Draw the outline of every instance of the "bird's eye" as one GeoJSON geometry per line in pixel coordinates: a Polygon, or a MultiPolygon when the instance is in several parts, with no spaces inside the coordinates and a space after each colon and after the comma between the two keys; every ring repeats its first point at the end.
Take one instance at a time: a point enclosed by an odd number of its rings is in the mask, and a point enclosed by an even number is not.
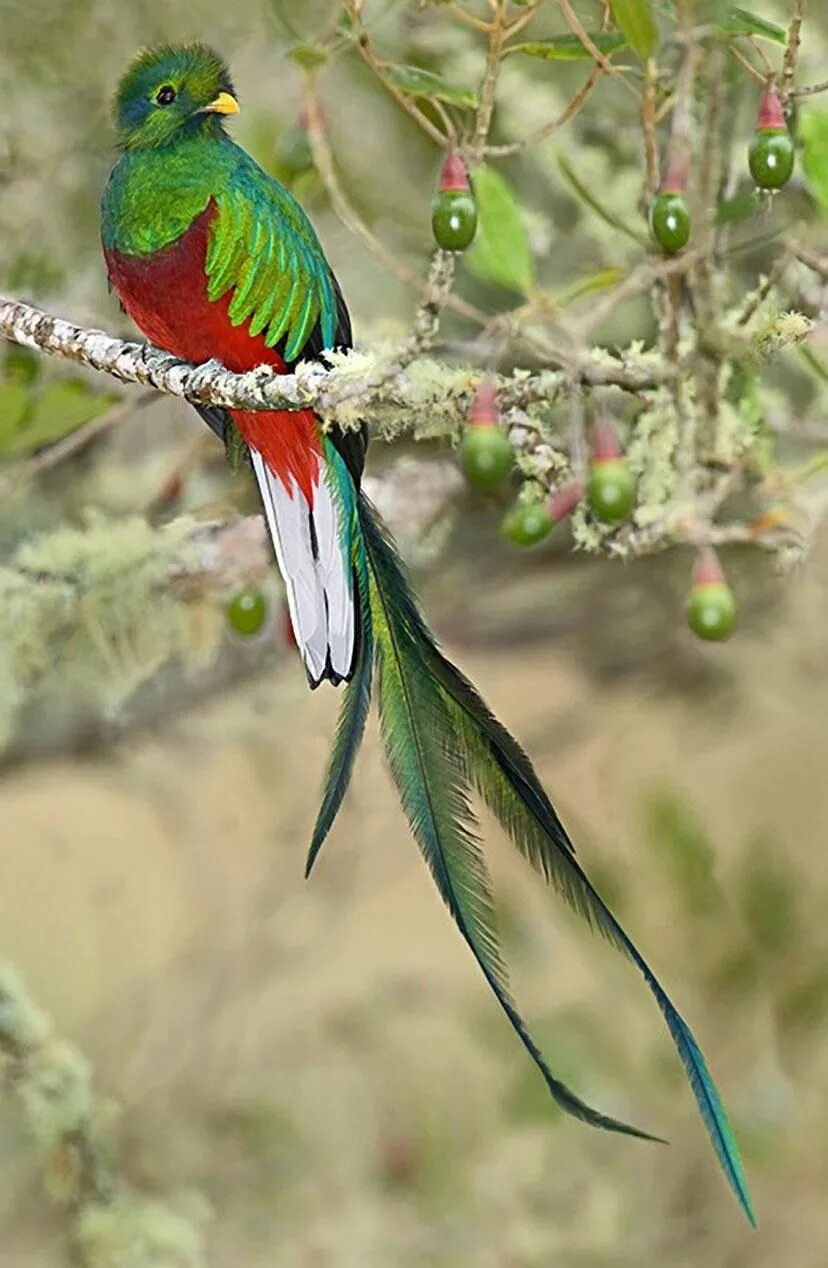
{"type": "Polygon", "coordinates": [[[156,101],[159,106],[166,106],[172,104],[176,99],[176,91],[172,85],[164,85],[158,91],[156,95],[156,101]]]}

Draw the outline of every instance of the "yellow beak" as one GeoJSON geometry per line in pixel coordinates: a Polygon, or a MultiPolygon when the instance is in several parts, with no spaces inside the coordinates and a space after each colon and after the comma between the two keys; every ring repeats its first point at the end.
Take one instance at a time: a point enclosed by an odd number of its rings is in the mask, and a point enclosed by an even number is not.
{"type": "Polygon", "coordinates": [[[237,114],[240,110],[237,100],[230,93],[222,91],[208,106],[204,107],[204,112],[212,112],[226,115],[237,114]]]}

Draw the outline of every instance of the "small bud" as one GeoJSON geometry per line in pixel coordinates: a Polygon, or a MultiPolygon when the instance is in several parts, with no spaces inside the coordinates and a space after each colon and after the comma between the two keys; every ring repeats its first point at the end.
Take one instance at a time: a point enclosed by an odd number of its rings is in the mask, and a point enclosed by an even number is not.
{"type": "Polygon", "coordinates": [[[599,463],[623,457],[623,450],[616,430],[613,423],[609,419],[603,418],[596,422],[593,433],[592,462],[599,463]]]}
{"type": "Polygon", "coordinates": [[[688,177],[688,164],[686,158],[673,157],[668,158],[659,188],[659,193],[665,193],[682,194],[686,192],[688,177]]]}
{"type": "Polygon", "coordinates": [[[549,502],[548,507],[551,519],[556,523],[560,522],[572,515],[584,496],[584,482],[575,478],[556,490],[549,502]]]}
{"type": "Polygon", "coordinates": [[[723,570],[716,551],[711,546],[705,546],[699,550],[692,572],[692,587],[716,584],[725,584],[725,578],[723,570]]]}
{"type": "Polygon", "coordinates": [[[480,381],[473,399],[469,419],[471,425],[497,425],[500,421],[500,414],[497,399],[497,389],[493,379],[485,378],[480,381]]]}
{"type": "Polygon", "coordinates": [[[467,169],[460,155],[455,152],[450,152],[446,157],[442,165],[438,188],[440,193],[451,192],[467,192],[470,188],[467,169]]]}
{"type": "Polygon", "coordinates": [[[757,130],[787,130],[787,127],[781,100],[774,85],[770,83],[764,92],[760,101],[757,122],[757,130]]]}

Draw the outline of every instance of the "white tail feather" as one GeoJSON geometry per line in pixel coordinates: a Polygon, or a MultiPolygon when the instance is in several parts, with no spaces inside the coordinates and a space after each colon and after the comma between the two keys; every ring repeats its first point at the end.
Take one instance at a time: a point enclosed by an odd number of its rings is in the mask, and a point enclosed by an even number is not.
{"type": "Polygon", "coordinates": [[[251,456],[275,553],[286,587],[292,625],[310,680],[316,685],[330,668],[338,678],[346,678],[352,667],[355,632],[354,600],[350,575],[350,563],[346,560],[338,531],[336,504],[322,474],[314,488],[313,509],[291,476],[289,486],[271,472],[261,454],[251,448],[251,456]],[[311,528],[311,516],[316,540],[316,555],[311,528]]]}
{"type": "Polygon", "coordinates": [[[323,474],[315,489],[313,517],[318,549],[317,565],[326,599],[328,628],[328,645],[332,669],[337,675],[344,678],[350,673],[353,657],[355,629],[355,610],[350,563],[344,555],[338,522],[338,508],[323,474]]]}

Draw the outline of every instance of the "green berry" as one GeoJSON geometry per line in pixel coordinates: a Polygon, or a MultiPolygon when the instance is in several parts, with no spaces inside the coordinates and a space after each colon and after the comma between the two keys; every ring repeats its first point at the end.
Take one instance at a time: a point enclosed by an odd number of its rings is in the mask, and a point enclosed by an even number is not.
{"type": "Polygon", "coordinates": [[[594,461],[590,467],[587,488],[587,499],[593,513],[605,522],[616,522],[625,519],[633,508],[635,497],[635,480],[625,459],[619,457],[601,461],[594,461]]]}
{"type": "Polygon", "coordinates": [[[268,614],[267,600],[260,589],[251,587],[239,592],[227,603],[226,610],[227,619],[234,632],[245,637],[252,637],[260,633],[266,622],[268,614]]]}
{"type": "Polygon", "coordinates": [[[460,448],[460,459],[466,477],[473,486],[482,489],[491,489],[502,483],[508,476],[513,466],[514,454],[507,435],[503,428],[495,424],[473,424],[466,428],[460,448]]]}
{"type": "Polygon", "coordinates": [[[501,535],[515,545],[527,547],[535,545],[544,540],[552,530],[554,522],[547,506],[540,502],[518,503],[506,515],[501,526],[501,535]]]}
{"type": "Polygon", "coordinates": [[[794,144],[787,129],[760,129],[754,136],[749,149],[749,164],[751,173],[756,184],[760,189],[773,190],[782,188],[790,179],[794,166],[794,144]]]}
{"type": "Polygon", "coordinates": [[[669,254],[675,254],[686,246],[690,237],[692,225],[690,211],[684,198],[679,192],[660,192],[653,200],[651,211],[651,231],[656,242],[669,254]]]}
{"type": "Polygon", "coordinates": [[[447,251],[458,252],[464,251],[473,241],[477,227],[477,206],[473,195],[470,190],[444,190],[435,197],[432,207],[432,226],[434,237],[439,247],[447,251]]]}
{"type": "Polygon", "coordinates": [[[711,641],[726,639],[734,628],[736,613],[736,606],[733,592],[725,582],[712,582],[694,585],[690,593],[687,614],[689,627],[700,638],[711,641]]]}

